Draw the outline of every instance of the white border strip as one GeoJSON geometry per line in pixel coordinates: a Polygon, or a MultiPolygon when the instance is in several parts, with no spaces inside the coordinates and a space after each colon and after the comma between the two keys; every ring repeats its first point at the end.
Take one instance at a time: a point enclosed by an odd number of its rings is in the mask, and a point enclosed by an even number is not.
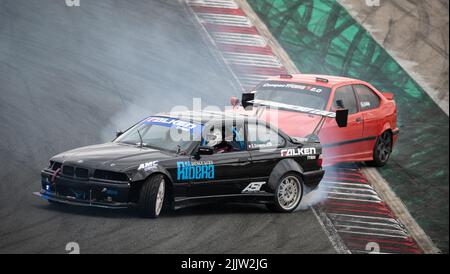
{"type": "Polygon", "coordinates": [[[351,254],[350,250],[348,249],[343,241],[339,235],[336,229],[331,221],[326,215],[323,211],[319,210],[318,211],[313,207],[311,207],[311,209],[319,224],[320,224],[331,243],[334,249],[340,254],[351,254]]]}

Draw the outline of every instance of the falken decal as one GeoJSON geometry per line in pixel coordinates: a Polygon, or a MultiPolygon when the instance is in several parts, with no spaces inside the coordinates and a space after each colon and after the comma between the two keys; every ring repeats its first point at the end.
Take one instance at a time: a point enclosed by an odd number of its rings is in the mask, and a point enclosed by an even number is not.
{"type": "Polygon", "coordinates": [[[158,125],[168,127],[175,127],[182,130],[187,131],[192,131],[197,129],[201,126],[200,125],[181,120],[176,119],[172,118],[158,117],[148,117],[144,122],[145,124],[158,125]]]}
{"type": "Polygon", "coordinates": [[[184,162],[177,162],[177,180],[193,180],[214,179],[215,177],[215,167],[212,161],[201,161],[193,162],[188,161],[184,162]]]}
{"type": "Polygon", "coordinates": [[[304,148],[290,149],[285,149],[281,150],[281,155],[282,157],[297,156],[313,155],[317,154],[317,152],[316,148],[312,147],[302,147],[304,148]]]}
{"type": "Polygon", "coordinates": [[[150,161],[152,162],[143,163],[139,165],[138,170],[142,170],[147,171],[157,168],[158,164],[158,161],[150,161]]]}

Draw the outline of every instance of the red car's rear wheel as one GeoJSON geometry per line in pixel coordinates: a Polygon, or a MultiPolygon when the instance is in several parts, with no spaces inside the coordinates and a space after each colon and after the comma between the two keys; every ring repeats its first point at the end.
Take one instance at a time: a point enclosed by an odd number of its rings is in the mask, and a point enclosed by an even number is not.
{"type": "Polygon", "coordinates": [[[392,151],[393,143],[392,133],[390,131],[386,131],[381,135],[379,136],[373,150],[373,160],[366,163],[368,164],[368,165],[377,167],[381,167],[385,165],[388,161],[390,157],[392,151]]]}

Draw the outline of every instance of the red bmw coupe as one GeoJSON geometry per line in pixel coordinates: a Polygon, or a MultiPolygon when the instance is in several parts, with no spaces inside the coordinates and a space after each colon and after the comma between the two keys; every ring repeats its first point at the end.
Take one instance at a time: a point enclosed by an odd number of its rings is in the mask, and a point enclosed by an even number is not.
{"type": "Polygon", "coordinates": [[[379,167],[386,164],[398,137],[399,131],[397,127],[397,114],[396,105],[392,93],[381,92],[367,82],[350,78],[320,75],[297,74],[295,75],[283,75],[270,78],[257,85],[251,92],[242,94],[242,107],[237,107],[238,100],[234,97],[231,102],[235,107],[235,111],[248,113],[277,124],[280,129],[292,136],[305,137],[314,134],[318,136],[323,146],[324,152],[324,164],[329,165],[341,162],[366,162],[370,165],[379,167]],[[347,127],[339,127],[334,119],[330,119],[337,109],[348,109],[347,127]]]}

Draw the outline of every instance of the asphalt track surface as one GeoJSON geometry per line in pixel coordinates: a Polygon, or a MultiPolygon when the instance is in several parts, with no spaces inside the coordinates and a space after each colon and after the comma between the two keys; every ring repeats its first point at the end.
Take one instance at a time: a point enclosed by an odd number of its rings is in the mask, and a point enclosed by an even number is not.
{"type": "Polygon", "coordinates": [[[99,143],[112,139],[116,128],[124,128],[148,114],[169,110],[176,105],[192,106],[192,97],[200,97],[204,106],[211,104],[225,105],[231,95],[236,94],[230,74],[210,51],[185,5],[178,1],[156,0],[102,1],[82,0],[80,7],[66,7],[63,0],[32,1],[22,0],[0,0],[0,144],[0,253],[66,253],[65,247],[68,242],[79,242],[81,253],[335,253],[333,248],[311,210],[301,211],[290,214],[270,214],[264,207],[249,205],[209,205],[182,209],[154,220],[140,219],[134,210],[108,210],[72,207],[52,206],[30,194],[39,189],[39,172],[51,156],[59,152],[80,146],[99,143]]]}

